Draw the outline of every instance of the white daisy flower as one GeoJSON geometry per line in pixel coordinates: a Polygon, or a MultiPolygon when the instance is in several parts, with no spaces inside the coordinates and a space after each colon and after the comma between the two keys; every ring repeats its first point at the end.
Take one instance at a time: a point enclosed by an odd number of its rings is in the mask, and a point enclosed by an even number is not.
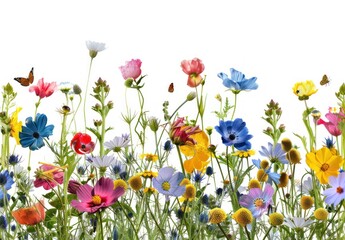
{"type": "Polygon", "coordinates": [[[97,55],[97,53],[102,51],[105,50],[105,43],[103,43],[92,41],[86,41],[86,45],[89,51],[89,54],[91,58],[95,58],[97,55]]]}

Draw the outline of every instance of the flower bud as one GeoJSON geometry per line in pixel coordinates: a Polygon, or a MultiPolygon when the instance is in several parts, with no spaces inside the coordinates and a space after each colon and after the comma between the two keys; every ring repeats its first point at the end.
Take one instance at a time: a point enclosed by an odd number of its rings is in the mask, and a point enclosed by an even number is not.
{"type": "Polygon", "coordinates": [[[73,84],[73,90],[74,94],[79,95],[80,95],[82,91],[79,85],[75,84],[74,86],[73,84]]]}
{"type": "Polygon", "coordinates": [[[310,209],[313,205],[314,203],[314,199],[310,196],[304,196],[306,195],[302,196],[300,200],[300,204],[302,209],[306,210],[310,209]]]}
{"type": "Polygon", "coordinates": [[[131,78],[127,78],[129,79],[125,80],[124,85],[129,88],[132,87],[133,83],[134,80],[131,78]]]}
{"type": "Polygon", "coordinates": [[[196,93],[194,92],[190,92],[187,96],[187,101],[191,101],[196,97],[196,93]]]}
{"type": "Polygon", "coordinates": [[[292,147],[292,143],[290,139],[288,138],[283,138],[281,142],[282,149],[286,152],[290,151],[290,150],[292,147]]]}
{"type": "Polygon", "coordinates": [[[270,214],[269,217],[269,223],[273,226],[278,226],[283,224],[284,220],[284,216],[280,213],[275,212],[275,213],[270,214]]]}
{"type": "Polygon", "coordinates": [[[297,149],[293,148],[286,154],[286,158],[290,161],[291,164],[296,164],[300,163],[301,159],[300,153],[297,149]]]}

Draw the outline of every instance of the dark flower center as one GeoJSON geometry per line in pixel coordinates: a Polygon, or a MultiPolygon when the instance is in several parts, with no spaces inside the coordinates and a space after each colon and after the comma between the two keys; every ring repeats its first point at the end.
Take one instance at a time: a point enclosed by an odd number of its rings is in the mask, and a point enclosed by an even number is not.
{"type": "Polygon", "coordinates": [[[82,149],[85,149],[86,147],[85,143],[84,145],[83,143],[81,146],[82,149]]]}
{"type": "Polygon", "coordinates": [[[230,140],[235,140],[236,136],[235,134],[230,134],[229,137],[230,140]]]}
{"type": "Polygon", "coordinates": [[[33,137],[37,139],[38,137],[39,139],[40,135],[38,132],[34,132],[33,135],[33,137]]]}
{"type": "Polygon", "coordinates": [[[344,192],[344,189],[343,188],[339,186],[338,188],[337,186],[336,192],[340,194],[344,192]]]}

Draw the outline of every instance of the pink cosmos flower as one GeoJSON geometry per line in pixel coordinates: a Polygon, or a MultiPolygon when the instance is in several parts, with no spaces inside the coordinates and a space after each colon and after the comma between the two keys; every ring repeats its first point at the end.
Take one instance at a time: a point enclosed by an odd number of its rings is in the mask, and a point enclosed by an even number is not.
{"type": "Polygon", "coordinates": [[[134,80],[136,80],[141,74],[141,65],[142,63],[140,59],[133,59],[130,61],[126,61],[125,65],[124,66],[120,66],[119,68],[124,79],[126,80],[130,78],[131,78],[134,80]]]}
{"type": "Polygon", "coordinates": [[[195,58],[191,60],[183,60],[181,63],[182,70],[188,75],[188,78],[187,85],[191,87],[196,87],[201,83],[202,79],[201,75],[200,75],[204,70],[205,67],[201,60],[197,58],[195,58]]]}
{"type": "Polygon", "coordinates": [[[39,96],[41,99],[47,97],[51,96],[57,89],[58,91],[58,86],[56,82],[46,83],[44,82],[44,78],[42,78],[38,81],[37,85],[30,86],[29,91],[31,92],[35,92],[37,96],[39,96]]]}
{"type": "Polygon", "coordinates": [[[342,134],[340,127],[339,129],[339,124],[345,117],[344,113],[341,111],[340,111],[337,113],[332,112],[332,108],[329,108],[329,112],[324,116],[330,121],[326,122],[322,119],[321,118],[317,120],[317,125],[319,125],[323,124],[331,135],[334,136],[338,136],[342,134]]]}
{"type": "Polygon", "coordinates": [[[93,189],[91,185],[85,184],[79,187],[76,192],[77,196],[79,200],[72,200],[70,205],[78,210],[78,211],[83,212],[94,213],[104,208],[108,207],[112,205],[117,201],[119,197],[123,195],[125,191],[122,187],[118,187],[114,190],[114,184],[112,179],[108,178],[102,177],[97,182],[93,189]]]}
{"type": "Polygon", "coordinates": [[[35,174],[36,178],[34,182],[34,186],[37,188],[42,186],[45,190],[49,190],[53,188],[59,184],[63,184],[64,175],[64,171],[62,167],[60,167],[48,164],[43,164],[36,170],[35,174]]]}

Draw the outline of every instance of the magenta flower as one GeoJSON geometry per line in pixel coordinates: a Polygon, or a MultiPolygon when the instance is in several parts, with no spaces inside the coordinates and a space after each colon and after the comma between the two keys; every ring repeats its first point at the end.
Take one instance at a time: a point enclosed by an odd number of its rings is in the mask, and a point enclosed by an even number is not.
{"type": "Polygon", "coordinates": [[[136,80],[141,74],[141,65],[142,63],[140,59],[133,59],[130,61],[126,61],[125,65],[124,66],[120,66],[119,68],[124,79],[124,80],[131,79],[129,78],[136,80]]]}
{"type": "Polygon", "coordinates": [[[34,182],[34,186],[37,188],[42,186],[45,190],[49,190],[53,188],[59,184],[62,184],[64,179],[64,168],[62,167],[52,165],[48,164],[43,164],[36,170],[35,175],[36,178],[34,182]]]}
{"type": "Polygon", "coordinates": [[[181,63],[182,71],[188,75],[187,85],[191,87],[197,87],[202,82],[202,78],[200,74],[203,72],[205,67],[201,60],[197,58],[195,58],[191,60],[183,60],[181,63]]]}
{"type": "Polygon", "coordinates": [[[108,178],[102,177],[97,182],[94,188],[87,184],[81,186],[77,189],[76,193],[79,200],[72,200],[70,205],[78,210],[78,211],[83,212],[94,213],[104,208],[106,208],[114,204],[118,199],[118,198],[124,194],[124,190],[121,186],[114,189],[114,184],[112,179],[108,178]]]}
{"type": "Polygon", "coordinates": [[[323,124],[331,135],[333,136],[337,136],[341,135],[342,132],[341,131],[339,128],[339,124],[345,116],[343,112],[341,111],[338,113],[333,113],[330,108],[328,113],[324,116],[330,121],[328,122],[326,122],[322,119],[321,118],[317,120],[317,125],[319,125],[323,124]]]}
{"type": "Polygon", "coordinates": [[[323,193],[324,196],[326,196],[325,201],[328,205],[334,204],[335,206],[339,204],[344,198],[345,200],[345,172],[341,172],[338,176],[330,176],[329,179],[329,183],[331,186],[331,188],[325,189],[323,193]]]}
{"type": "Polygon", "coordinates": [[[37,85],[30,86],[29,91],[31,92],[35,92],[38,97],[39,95],[40,99],[51,96],[57,89],[58,91],[58,84],[57,86],[56,82],[46,83],[44,82],[44,78],[42,78],[38,81],[37,85]]]}
{"type": "Polygon", "coordinates": [[[266,184],[264,191],[263,191],[259,188],[253,188],[249,190],[249,194],[241,196],[239,202],[242,206],[250,210],[255,218],[260,218],[267,210],[269,206],[272,202],[272,197],[274,193],[274,189],[273,188],[270,184],[266,184]]]}

